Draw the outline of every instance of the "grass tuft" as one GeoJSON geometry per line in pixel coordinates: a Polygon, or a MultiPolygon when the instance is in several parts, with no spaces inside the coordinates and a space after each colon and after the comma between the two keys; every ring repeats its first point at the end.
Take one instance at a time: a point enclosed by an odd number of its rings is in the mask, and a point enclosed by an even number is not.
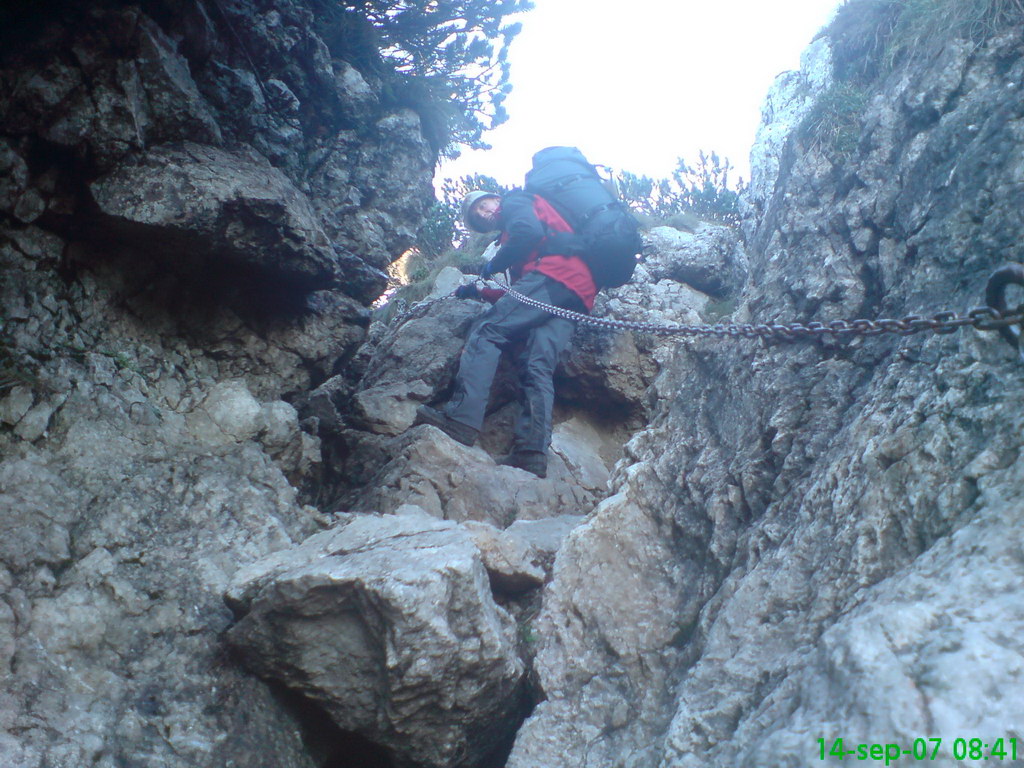
{"type": "Polygon", "coordinates": [[[952,39],[968,40],[978,45],[998,34],[1024,24],[1024,0],[898,0],[899,14],[892,33],[886,58],[889,68],[904,59],[935,55],[952,39]]]}
{"type": "Polygon", "coordinates": [[[861,117],[868,102],[868,91],[863,86],[849,82],[838,82],[821,94],[799,128],[799,134],[810,147],[819,148],[834,160],[849,156],[856,148],[862,128],[861,117]]]}

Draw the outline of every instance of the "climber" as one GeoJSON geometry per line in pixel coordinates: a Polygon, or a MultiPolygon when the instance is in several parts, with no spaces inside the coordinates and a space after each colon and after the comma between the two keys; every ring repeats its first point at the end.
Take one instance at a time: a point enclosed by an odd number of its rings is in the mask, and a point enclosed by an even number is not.
{"type": "MultiPolygon", "coordinates": [[[[561,352],[568,346],[576,323],[522,303],[492,288],[479,291],[471,284],[458,290],[459,298],[482,298],[494,304],[474,325],[462,353],[453,396],[441,410],[422,405],[418,410],[416,424],[431,424],[465,445],[472,446],[478,437],[501,350],[520,340],[525,341],[525,349],[519,361],[521,412],[515,424],[513,450],[498,463],[520,468],[544,478],[547,470],[547,452],[551,436],[554,395],[553,374],[561,352]]],[[[462,202],[463,221],[469,229],[483,233],[500,231],[498,252],[485,264],[480,274],[482,280],[508,269],[516,291],[540,302],[580,312],[590,312],[598,289],[589,268],[580,256],[559,254],[550,247],[552,234],[573,232],[561,215],[543,198],[523,190],[515,190],[503,196],[481,191],[470,192],[462,202]]]]}

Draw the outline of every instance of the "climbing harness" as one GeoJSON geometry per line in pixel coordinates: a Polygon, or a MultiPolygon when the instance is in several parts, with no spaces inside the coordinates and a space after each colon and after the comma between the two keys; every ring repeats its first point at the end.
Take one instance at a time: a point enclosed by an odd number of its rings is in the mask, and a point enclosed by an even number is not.
{"type": "MultiPolygon", "coordinates": [[[[595,317],[538,301],[522,294],[499,280],[494,280],[509,296],[526,305],[546,311],[552,315],[596,327],[643,332],[663,336],[675,335],[741,338],[758,338],[778,342],[795,342],[819,339],[829,336],[838,339],[886,334],[911,335],[927,331],[947,335],[967,325],[983,331],[996,330],[1018,353],[1024,362],[1024,348],[1020,343],[1024,329],[1024,303],[1012,309],[1007,305],[1006,290],[1011,285],[1024,286],[1024,264],[1011,264],[1000,268],[991,275],[986,287],[986,306],[973,307],[962,314],[952,311],[942,311],[931,316],[911,315],[898,319],[876,319],[836,320],[828,323],[814,322],[801,322],[762,324],[736,323],[669,325],[595,317]]],[[[396,316],[392,322],[397,326],[414,317],[423,315],[434,304],[456,296],[453,292],[419,304],[396,316]]]]}

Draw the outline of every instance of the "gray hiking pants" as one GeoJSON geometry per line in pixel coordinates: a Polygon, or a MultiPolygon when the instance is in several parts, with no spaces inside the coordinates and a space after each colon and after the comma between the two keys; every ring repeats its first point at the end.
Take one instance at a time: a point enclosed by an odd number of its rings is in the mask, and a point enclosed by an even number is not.
{"type": "MultiPolygon", "coordinates": [[[[502,350],[518,340],[526,340],[526,346],[519,363],[521,413],[514,426],[514,451],[546,451],[550,442],[554,394],[553,375],[560,355],[571,339],[575,323],[521,303],[512,297],[503,296],[474,325],[461,356],[455,391],[445,410],[450,418],[477,429],[482,427],[490,389],[502,350]]],[[[581,300],[566,286],[538,272],[530,272],[513,286],[519,292],[544,303],[584,312],[581,300]]]]}

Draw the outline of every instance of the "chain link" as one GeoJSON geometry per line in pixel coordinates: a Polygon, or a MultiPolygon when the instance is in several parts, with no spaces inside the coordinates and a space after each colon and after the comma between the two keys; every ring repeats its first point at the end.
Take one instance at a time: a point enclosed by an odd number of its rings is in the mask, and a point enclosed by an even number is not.
{"type": "MultiPolygon", "coordinates": [[[[727,338],[759,338],[779,342],[796,342],[819,339],[829,336],[837,339],[888,334],[907,336],[923,332],[950,334],[965,326],[971,326],[978,330],[991,331],[1015,325],[1024,326],[1024,304],[1003,314],[991,306],[974,306],[963,314],[948,310],[926,317],[919,315],[909,315],[900,319],[886,318],[876,319],[834,320],[825,324],[818,321],[762,324],[736,323],[669,325],[595,317],[545,303],[524,295],[500,281],[494,281],[513,299],[556,316],[594,327],[635,331],[662,336],[687,336],[727,338]]],[[[416,304],[390,321],[396,327],[414,317],[424,315],[434,304],[456,296],[454,291],[434,299],[416,304]]]]}
{"type": "Polygon", "coordinates": [[[402,307],[402,311],[395,315],[388,324],[397,328],[410,319],[424,315],[433,305],[442,301],[455,297],[457,288],[449,293],[427,301],[423,301],[406,308],[403,301],[402,307]]]}
{"type": "Polygon", "coordinates": [[[664,336],[672,335],[741,338],[761,338],[774,341],[795,342],[831,336],[840,339],[856,336],[872,336],[884,334],[910,335],[926,331],[947,334],[969,325],[979,330],[987,331],[1024,323],[1024,304],[1005,315],[992,307],[982,306],[972,308],[962,315],[952,311],[943,311],[928,317],[910,315],[900,319],[883,318],[876,320],[861,319],[831,321],[827,325],[820,322],[773,324],[727,323],[694,325],[660,325],[653,323],[599,318],[544,303],[526,296],[499,282],[499,286],[511,297],[522,303],[548,312],[553,315],[591,326],[643,332],[664,336]]]}

